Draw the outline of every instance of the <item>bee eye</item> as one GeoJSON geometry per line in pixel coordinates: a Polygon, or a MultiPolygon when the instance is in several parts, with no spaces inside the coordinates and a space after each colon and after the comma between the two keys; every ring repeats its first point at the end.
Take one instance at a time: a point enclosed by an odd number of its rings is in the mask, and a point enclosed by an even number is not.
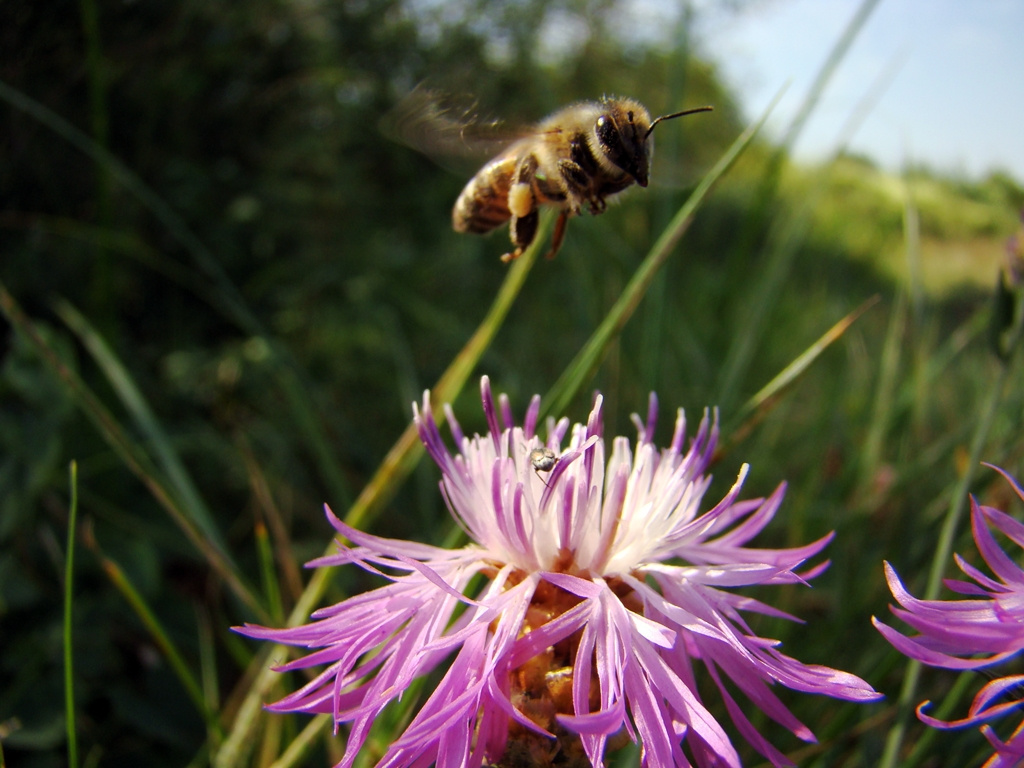
{"type": "Polygon", "coordinates": [[[636,123],[624,124],[620,129],[609,115],[602,115],[597,119],[594,129],[595,137],[600,151],[608,161],[632,177],[641,187],[646,187],[648,182],[648,153],[645,135],[638,135],[636,123]]]}
{"type": "Polygon", "coordinates": [[[627,111],[627,118],[630,123],[632,123],[634,119],[634,115],[633,111],[629,110],[631,111],[627,111]]]}
{"type": "Polygon", "coordinates": [[[621,167],[625,167],[626,158],[621,136],[613,122],[605,116],[600,116],[595,124],[596,135],[601,148],[610,161],[621,167]]]}

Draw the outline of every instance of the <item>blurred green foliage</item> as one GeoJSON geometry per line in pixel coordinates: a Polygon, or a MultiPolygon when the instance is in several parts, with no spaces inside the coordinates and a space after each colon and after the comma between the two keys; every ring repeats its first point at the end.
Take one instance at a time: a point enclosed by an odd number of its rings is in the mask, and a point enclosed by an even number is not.
{"type": "MultiPolygon", "coordinates": [[[[169,221],[64,136],[8,102],[0,107],[0,278],[68,368],[76,371],[145,450],[157,447],[57,306],[65,299],[101,334],[150,409],[249,582],[259,581],[253,521],[280,523],[278,563],[289,607],[297,596],[296,564],[322,551],[330,532],[319,509],[325,500],[343,511],[410,419],[410,404],[434,381],[479,322],[504,275],[505,232],[478,239],[450,231],[450,207],[466,179],[381,134],[379,122],[418,82],[475,99],[481,113],[524,125],[571,101],[608,93],[633,95],[658,113],[710,103],[716,111],[659,127],[653,187],[629,192],[603,216],[572,220],[559,258],[539,265],[481,366],[520,411],[534,392],[545,392],[596,326],[692,185],[743,128],[740,111],[688,39],[684,16],[664,45],[634,32],[625,1],[347,0],[332,4],[261,0],[245,3],[100,3],[95,34],[84,21],[91,5],[7,0],[0,11],[0,81],[51,110],[124,164],[177,217],[169,221]],[[304,424],[280,372],[292,375],[317,424],[304,424]]],[[[809,621],[808,627],[777,627],[789,654],[857,672],[893,692],[900,672],[866,620],[887,603],[879,561],[896,557],[902,574],[927,561],[932,543],[916,532],[932,526],[959,470],[956,462],[995,361],[979,339],[985,296],[955,276],[902,316],[893,261],[905,258],[907,206],[918,214],[924,239],[986,242],[1009,235],[1024,197],[1015,180],[997,174],[980,183],[952,182],[924,173],[900,183],[853,157],[816,169],[787,168],[762,220],[748,215],[771,147],[757,146],[705,207],[594,382],[606,394],[609,429],[629,434],[628,416],[656,389],[665,408],[721,405],[723,420],[837,320],[876,292],[884,297],[718,471],[723,485],[743,460],[751,463],[750,493],[768,492],[782,477],[791,481],[783,519],[766,537],[795,545],[837,528],[832,571],[812,590],[772,598],[809,621]],[[748,328],[750,301],[786,231],[797,235],[798,248],[772,312],[757,321],[762,340],[731,397],[720,399],[724,360],[748,328]],[[888,379],[879,370],[886,333],[901,341],[888,379]],[[750,251],[729,257],[741,232],[750,251]],[[874,431],[880,451],[863,450],[874,431]]],[[[200,626],[214,627],[213,701],[231,718],[235,687],[254,647],[229,636],[226,627],[253,618],[94,427],[24,339],[3,325],[0,396],[0,719],[11,764],[36,768],[63,764],[60,652],[61,549],[67,518],[67,462],[78,460],[83,538],[75,591],[80,749],[87,764],[171,766],[204,761],[205,726],[140,622],[102,573],[100,553],[120,564],[189,660],[205,658],[200,626]]],[[[444,514],[433,468],[424,466],[374,526],[382,534],[438,541],[444,514]]],[[[794,708],[825,739],[820,765],[869,765],[881,737],[841,738],[857,714],[829,715],[812,700],[794,708]]],[[[987,458],[1020,473],[1022,394],[1011,391],[987,458]]],[[[456,407],[467,430],[483,428],[472,386],[456,407]]],[[[339,591],[366,584],[365,575],[340,573],[339,591]]],[[[583,417],[586,396],[569,416],[583,417]]]]}

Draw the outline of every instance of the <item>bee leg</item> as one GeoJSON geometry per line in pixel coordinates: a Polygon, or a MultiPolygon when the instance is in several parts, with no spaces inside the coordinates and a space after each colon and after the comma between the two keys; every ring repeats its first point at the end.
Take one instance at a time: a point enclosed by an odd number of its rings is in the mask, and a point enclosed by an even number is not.
{"type": "Polygon", "coordinates": [[[534,241],[539,221],[539,211],[535,208],[524,216],[513,216],[510,225],[510,234],[512,242],[515,246],[515,250],[502,256],[501,260],[506,263],[512,261],[521,256],[524,251],[534,241]]]}
{"type": "Polygon", "coordinates": [[[517,163],[513,178],[508,194],[508,209],[511,214],[510,235],[512,242],[516,247],[514,251],[501,256],[502,262],[508,262],[518,258],[534,239],[539,219],[533,188],[534,176],[539,162],[533,154],[528,154],[517,163]]]}
{"type": "Polygon", "coordinates": [[[567,223],[569,216],[569,210],[563,209],[560,213],[555,225],[552,237],[550,249],[546,255],[546,259],[553,259],[559,251],[563,242],[567,223]]]}
{"type": "MultiPolygon", "coordinates": [[[[575,140],[571,152],[571,159],[561,159],[558,163],[560,175],[566,189],[566,201],[571,215],[579,214],[583,203],[586,199],[591,182],[591,175],[588,175],[587,167],[593,166],[593,161],[586,162],[579,140],[575,140]]],[[[592,169],[591,174],[597,172],[596,166],[592,169]]]]}

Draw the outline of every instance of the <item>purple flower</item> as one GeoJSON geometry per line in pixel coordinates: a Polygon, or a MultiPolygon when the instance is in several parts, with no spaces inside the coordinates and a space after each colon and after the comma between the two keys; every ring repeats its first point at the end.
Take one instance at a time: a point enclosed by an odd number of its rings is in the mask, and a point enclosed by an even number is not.
{"type": "Polygon", "coordinates": [[[746,585],[803,583],[824,570],[826,562],[800,574],[794,570],[825,547],[832,535],[796,549],[754,549],[745,546],[773,517],[784,495],[782,485],[767,499],[737,500],[747,466],[725,498],[703,515],[698,511],[711,479],[706,475],[718,429],[706,414],[687,451],[685,420],[680,410],[670,446],[658,452],[652,442],[658,403],[652,394],[646,422],[634,417],[639,433],[635,448],[622,436],[611,441],[609,459],[602,433],[602,398],[598,396],[586,425],[549,420],[544,443],[535,434],[540,400],[533,398],[522,426],[516,426],[506,397],[496,404],[485,376],[481,392],[490,434],[467,438],[448,407],[445,413],[458,450],[453,457],[444,443],[425,396],[422,411],[413,407],[420,436],[442,473],[441,491],[452,514],[473,542],[457,551],[380,538],[356,531],[327,512],[334,527],[355,545],[310,565],[356,564],[388,578],[388,585],[317,612],[311,624],[289,629],[244,628],[246,635],[319,650],[279,668],[283,671],[327,664],[314,680],[270,707],[274,711],[331,713],[336,724],[352,723],[342,766],[351,766],[375,718],[416,680],[453,657],[439,684],[377,765],[382,766],[602,766],[604,750],[639,740],[645,766],[740,766],[737,750],[698,692],[697,674],[706,674],[719,693],[714,697],[743,737],[775,766],[791,763],[756,730],[729,690],[737,690],[771,718],[808,742],[814,738],[773,693],[771,684],[860,702],[880,697],[863,679],[828,667],[803,664],[779,652],[778,642],[753,635],[742,612],[796,619],[765,604],[730,591],[746,585]]]}
{"type": "MultiPolygon", "coordinates": [[[[920,634],[908,638],[872,617],[875,627],[903,654],[928,665],[959,670],[978,669],[1000,662],[1024,649],[1024,570],[997,544],[991,529],[995,528],[1019,546],[1024,547],[1024,525],[1000,510],[980,505],[971,497],[971,515],[973,535],[980,554],[996,578],[991,578],[956,555],[957,566],[973,581],[946,579],[945,584],[955,592],[969,596],[966,600],[918,600],[908,592],[889,563],[884,566],[889,587],[900,608],[890,607],[891,612],[920,634]]],[[[918,718],[936,728],[960,728],[983,724],[981,729],[995,751],[985,768],[1012,768],[1024,761],[1024,723],[1005,741],[1000,740],[987,722],[1012,710],[1019,710],[1024,700],[1024,675],[996,679],[984,686],[977,694],[966,718],[950,722],[935,719],[924,713],[929,701],[922,702],[917,709],[918,718]]],[[[1017,494],[1024,501],[1024,490],[1016,480],[998,467],[993,467],[1009,481],[1017,494]]]]}

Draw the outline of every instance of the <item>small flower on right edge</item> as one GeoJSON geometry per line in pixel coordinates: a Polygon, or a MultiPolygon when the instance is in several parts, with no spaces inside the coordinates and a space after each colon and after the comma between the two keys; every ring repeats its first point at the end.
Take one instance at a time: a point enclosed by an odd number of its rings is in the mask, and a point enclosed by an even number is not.
{"type": "MultiPolygon", "coordinates": [[[[893,597],[901,607],[890,607],[892,613],[920,633],[909,638],[872,617],[873,624],[895,648],[908,657],[931,666],[960,670],[976,669],[991,666],[1024,650],[1024,570],[995,540],[992,529],[997,530],[1024,549],[1024,524],[998,509],[980,505],[971,497],[971,515],[973,536],[979,552],[995,578],[986,575],[956,555],[957,566],[973,581],[945,580],[946,587],[969,598],[964,600],[919,600],[909,593],[890,564],[885,562],[885,573],[893,597]]],[[[1024,722],[1020,723],[1007,740],[1001,740],[987,722],[1024,706],[1024,674],[995,678],[978,692],[965,719],[948,722],[931,717],[923,712],[930,702],[922,702],[917,709],[918,718],[929,726],[946,729],[979,726],[995,752],[982,768],[1012,768],[1024,762],[1024,722]]],[[[1001,473],[1024,502],[1024,489],[1008,472],[988,464],[1001,473]]]]}

